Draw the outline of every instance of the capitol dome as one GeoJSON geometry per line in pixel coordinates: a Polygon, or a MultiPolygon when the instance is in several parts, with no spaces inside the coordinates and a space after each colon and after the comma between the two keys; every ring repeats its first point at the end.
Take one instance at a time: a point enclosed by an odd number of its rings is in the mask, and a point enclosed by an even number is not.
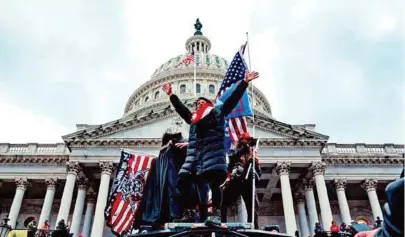
{"type": "MultiPolygon", "coordinates": [[[[211,41],[196,28],[196,32],[186,41],[185,46],[186,52],[170,59],[161,65],[155,70],[150,79],[138,88],[130,97],[125,107],[124,113],[124,117],[133,114],[142,114],[150,112],[151,110],[156,111],[167,107],[170,103],[167,97],[161,89],[163,84],[168,83],[172,83],[173,92],[179,96],[183,101],[192,101],[201,96],[214,100],[229,65],[227,60],[210,52],[211,46],[211,41]],[[196,69],[196,84],[194,81],[194,63],[186,64],[181,62],[192,53],[194,46],[196,69]],[[196,89],[197,95],[193,94],[196,89]]],[[[262,92],[254,87],[254,109],[256,114],[266,117],[272,117],[270,105],[262,92]]],[[[249,88],[249,98],[252,102],[252,90],[249,88]]]]}

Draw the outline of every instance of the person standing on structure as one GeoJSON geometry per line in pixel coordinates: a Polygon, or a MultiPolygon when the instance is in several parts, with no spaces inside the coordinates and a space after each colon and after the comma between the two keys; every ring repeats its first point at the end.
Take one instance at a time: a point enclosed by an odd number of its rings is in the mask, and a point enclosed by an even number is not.
{"type": "MultiPolygon", "coordinates": [[[[235,149],[231,149],[228,154],[229,158],[228,172],[228,177],[221,186],[224,191],[224,200],[226,200],[228,205],[232,203],[240,196],[242,196],[246,207],[248,218],[248,222],[252,223],[252,204],[253,176],[255,180],[256,185],[261,177],[261,170],[257,156],[257,151],[254,151],[257,140],[253,139],[248,133],[243,133],[240,137],[235,149]],[[253,174],[252,164],[254,159],[255,163],[255,173],[253,174]]],[[[258,208],[259,204],[257,194],[255,193],[254,203],[255,207],[254,229],[259,229],[258,222],[258,208]]],[[[226,221],[227,207],[225,204],[222,208],[222,220],[226,221]]]]}
{"type": "MultiPolygon", "coordinates": [[[[162,89],[170,98],[170,100],[176,111],[190,126],[189,135],[189,145],[187,149],[187,157],[179,173],[179,188],[182,195],[187,195],[182,187],[184,184],[194,180],[200,187],[209,184],[212,195],[213,212],[209,214],[205,222],[206,226],[221,226],[221,220],[222,191],[220,185],[225,181],[227,173],[226,156],[226,152],[224,143],[225,135],[225,118],[234,108],[240,100],[249,85],[249,82],[259,77],[258,72],[253,72],[245,74],[245,79],[241,81],[233,93],[223,104],[215,105],[208,99],[203,97],[197,99],[196,109],[193,113],[183,104],[177,96],[173,94],[171,84],[165,84],[162,89]]],[[[186,216],[190,213],[195,213],[195,207],[188,207],[185,211],[186,216]]]]}
{"type": "Polygon", "coordinates": [[[186,149],[188,144],[184,139],[180,131],[172,126],[163,134],[162,141],[162,146],[158,157],[152,168],[144,190],[144,194],[141,206],[142,206],[142,218],[138,218],[146,225],[151,225],[153,229],[161,229],[164,224],[179,218],[181,213],[181,203],[177,194],[177,187],[178,173],[184,162],[186,155],[186,149]]]}

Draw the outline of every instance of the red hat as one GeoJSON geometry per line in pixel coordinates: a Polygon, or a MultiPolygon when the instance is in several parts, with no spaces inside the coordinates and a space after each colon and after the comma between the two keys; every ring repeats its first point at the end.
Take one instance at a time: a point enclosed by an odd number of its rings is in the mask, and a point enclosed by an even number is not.
{"type": "Polygon", "coordinates": [[[252,139],[252,138],[249,133],[245,132],[246,133],[241,134],[239,138],[239,140],[245,139],[248,140],[252,139]]]}

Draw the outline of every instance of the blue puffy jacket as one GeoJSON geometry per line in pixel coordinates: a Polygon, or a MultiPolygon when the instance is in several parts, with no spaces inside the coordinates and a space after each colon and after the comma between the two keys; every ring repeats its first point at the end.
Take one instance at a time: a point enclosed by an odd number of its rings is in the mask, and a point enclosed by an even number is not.
{"type": "Polygon", "coordinates": [[[213,110],[196,124],[192,124],[191,121],[192,112],[184,105],[176,95],[171,95],[170,100],[176,111],[190,126],[189,135],[189,145],[187,151],[187,157],[180,171],[180,175],[185,174],[196,174],[197,176],[214,178],[216,177],[222,181],[225,179],[227,172],[226,157],[224,144],[225,132],[225,118],[233,109],[237,104],[248,86],[247,81],[242,81],[228,99],[220,106],[215,106],[213,110]]]}

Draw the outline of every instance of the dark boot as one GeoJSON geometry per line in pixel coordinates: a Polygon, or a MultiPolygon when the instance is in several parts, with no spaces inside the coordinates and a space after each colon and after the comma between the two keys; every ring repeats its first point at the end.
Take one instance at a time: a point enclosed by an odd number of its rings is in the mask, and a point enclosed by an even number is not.
{"type": "Polygon", "coordinates": [[[205,225],[208,227],[221,227],[221,210],[219,209],[213,208],[212,214],[211,212],[205,222],[205,225]]]}
{"type": "Polygon", "coordinates": [[[182,218],[173,221],[176,223],[195,223],[198,217],[197,218],[197,213],[195,209],[185,209],[183,213],[182,218]]]}

